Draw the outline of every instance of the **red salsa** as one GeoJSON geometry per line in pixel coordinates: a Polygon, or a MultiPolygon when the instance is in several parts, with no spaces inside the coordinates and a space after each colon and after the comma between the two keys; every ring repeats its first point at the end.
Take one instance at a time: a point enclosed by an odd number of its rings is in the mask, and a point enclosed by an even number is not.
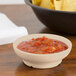
{"type": "Polygon", "coordinates": [[[44,54],[55,53],[63,51],[69,48],[68,47],[65,43],[64,43],[60,41],[52,39],[50,39],[46,37],[42,36],[44,37],[39,38],[35,38],[34,40],[34,38],[28,41],[24,41],[20,43],[17,47],[19,49],[25,52],[33,53],[38,54],[44,54]]]}

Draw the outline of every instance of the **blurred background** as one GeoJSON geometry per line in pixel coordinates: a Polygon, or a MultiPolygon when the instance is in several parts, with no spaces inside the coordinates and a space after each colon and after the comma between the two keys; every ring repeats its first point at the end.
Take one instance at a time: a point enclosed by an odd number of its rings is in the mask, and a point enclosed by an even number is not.
{"type": "Polygon", "coordinates": [[[0,0],[0,5],[7,4],[24,4],[24,0],[0,0]]]}

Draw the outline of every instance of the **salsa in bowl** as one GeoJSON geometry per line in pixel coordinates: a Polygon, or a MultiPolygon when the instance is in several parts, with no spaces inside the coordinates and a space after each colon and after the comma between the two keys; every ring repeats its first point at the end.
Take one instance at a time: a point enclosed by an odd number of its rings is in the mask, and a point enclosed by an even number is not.
{"type": "Polygon", "coordinates": [[[29,35],[22,37],[18,39],[13,43],[13,47],[15,52],[18,56],[22,58],[23,61],[26,65],[31,66],[35,68],[41,68],[39,69],[47,68],[51,68],[56,66],[60,64],[65,57],[70,53],[72,46],[72,45],[71,41],[66,38],[65,38],[61,36],[50,34],[33,34],[29,35]]]}
{"type": "Polygon", "coordinates": [[[22,41],[17,47],[19,49],[25,52],[37,54],[46,54],[55,53],[67,50],[68,48],[68,46],[64,43],[60,41],[52,39],[46,38],[48,37],[42,36],[44,37],[37,38],[33,38],[30,40],[26,41],[22,41]]]}

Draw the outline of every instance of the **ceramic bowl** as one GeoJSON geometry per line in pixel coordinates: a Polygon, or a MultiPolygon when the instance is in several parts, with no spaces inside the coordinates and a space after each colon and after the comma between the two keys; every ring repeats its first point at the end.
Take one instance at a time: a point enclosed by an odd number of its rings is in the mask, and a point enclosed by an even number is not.
{"type": "Polygon", "coordinates": [[[33,10],[36,16],[39,20],[40,21],[46,26],[50,29],[54,31],[63,33],[72,34],[76,34],[76,12],[65,11],[61,11],[49,9],[38,7],[40,6],[33,5],[31,1],[33,0],[25,0],[26,4],[30,6],[33,10]]]}
{"type": "Polygon", "coordinates": [[[72,46],[72,45],[71,41],[66,38],[65,38],[61,36],[50,34],[32,34],[30,35],[29,35],[22,37],[18,39],[13,43],[13,47],[16,54],[21,58],[22,58],[22,59],[24,63],[25,64],[31,67],[43,69],[47,68],[51,68],[55,67],[60,64],[65,57],[68,56],[69,52],[70,53],[72,46]],[[36,54],[25,52],[22,51],[17,48],[17,45],[23,41],[32,39],[33,38],[43,37],[44,35],[45,37],[57,40],[64,42],[68,47],[68,49],[61,52],[49,54],[36,54]]]}

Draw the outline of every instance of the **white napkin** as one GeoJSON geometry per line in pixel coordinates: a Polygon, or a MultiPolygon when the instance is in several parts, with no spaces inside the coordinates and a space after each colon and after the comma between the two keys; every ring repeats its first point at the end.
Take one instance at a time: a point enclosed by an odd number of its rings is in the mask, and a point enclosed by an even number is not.
{"type": "Polygon", "coordinates": [[[0,45],[11,43],[13,43],[13,41],[14,41],[18,38],[22,36],[28,35],[27,29],[24,27],[20,27],[16,26],[10,19],[9,20],[7,16],[1,13],[0,14],[0,45]]]}

